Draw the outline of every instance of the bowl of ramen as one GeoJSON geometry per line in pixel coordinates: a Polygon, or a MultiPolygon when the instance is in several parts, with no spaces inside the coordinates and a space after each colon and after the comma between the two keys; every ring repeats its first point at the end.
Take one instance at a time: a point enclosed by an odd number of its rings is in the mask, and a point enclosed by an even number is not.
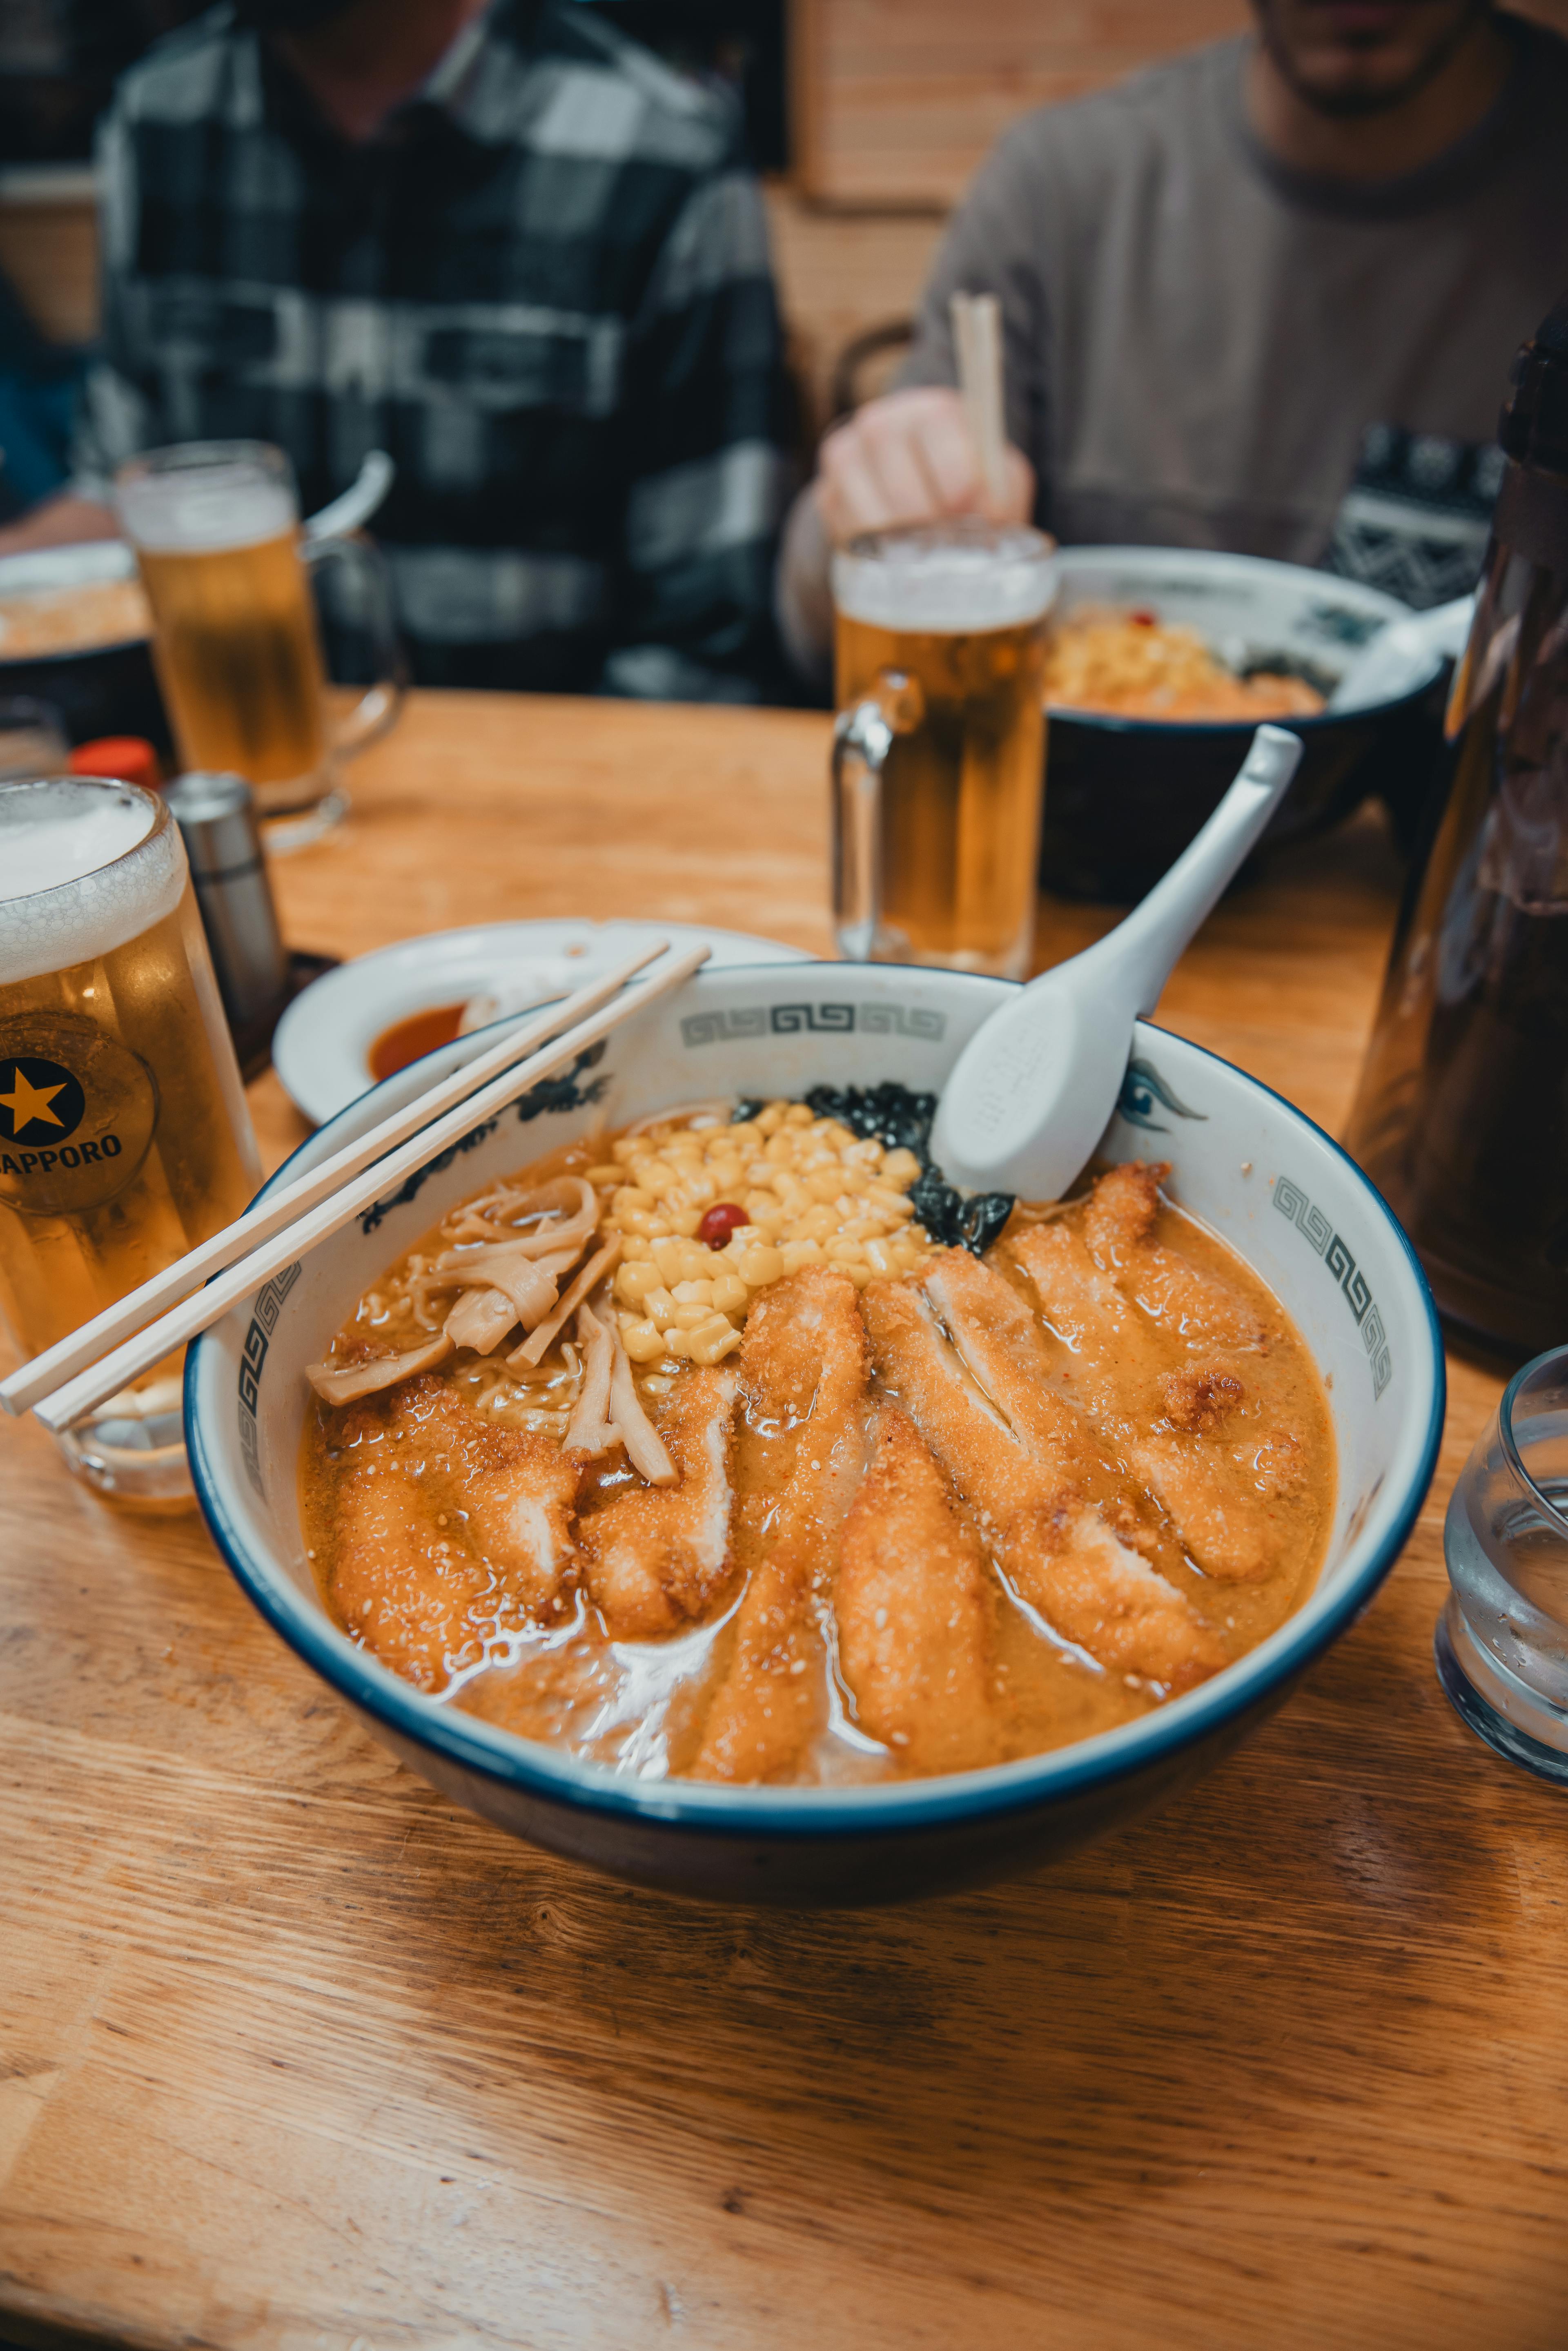
{"type": "Polygon", "coordinates": [[[0,558],[0,693],[41,698],[60,711],[72,744],[112,735],[143,736],[167,753],[172,742],[150,651],[151,619],[131,549],[120,540],[102,540],[0,558]]]}
{"type": "Polygon", "coordinates": [[[1296,778],[1265,836],[1262,855],[1328,829],[1377,789],[1404,830],[1430,775],[1440,735],[1439,656],[1416,656],[1399,691],[1372,705],[1344,710],[1328,705],[1352,659],[1391,622],[1410,617],[1410,607],[1375,590],[1326,572],[1207,550],[1082,547],[1060,552],[1061,586],[1047,672],[1049,729],[1040,870],[1044,885],[1065,894],[1132,901],[1146,893],[1200,828],[1234,777],[1256,724],[1270,718],[1301,734],[1305,751],[1296,778]]]}
{"type": "MultiPolygon", "coordinates": [[[[1070,1204],[959,1199],[930,1165],[924,1139],[946,1073],[1009,983],[908,967],[806,965],[705,972],[312,1251],[201,1340],[187,1364],[186,1433],[200,1505],[235,1578],[273,1626],[399,1757],[447,1794],[517,1834],[616,1875],[706,1897],[858,1905],[988,1878],[1069,1848],[1183,1791],[1235,1745],[1367,1604],[1405,1540],[1431,1476],[1443,1412],[1443,1361],[1426,1283],[1396,1225],[1353,1162],[1281,1099],[1193,1045],[1142,1026],[1096,1180],[1070,1204]]],[[[290,1165],[329,1154],[473,1048],[463,1040],[350,1106],[290,1165]]]]}

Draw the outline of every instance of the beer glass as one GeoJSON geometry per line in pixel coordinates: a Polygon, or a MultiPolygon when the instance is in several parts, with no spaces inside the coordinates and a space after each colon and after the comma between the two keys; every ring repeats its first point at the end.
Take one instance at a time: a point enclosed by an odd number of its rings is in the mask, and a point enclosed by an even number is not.
{"type": "Polygon", "coordinates": [[[292,468],[282,452],[266,444],[241,442],[186,444],[142,454],[121,466],[116,479],[118,515],[135,552],[153,618],[153,656],[183,768],[240,774],[253,785],[263,819],[289,820],[273,831],[273,846],[289,847],[319,834],[345,814],[349,801],[338,780],[338,762],[384,733],[395,718],[402,695],[401,663],[386,569],[373,548],[361,538],[302,538],[292,468]],[[323,562],[344,568],[350,598],[371,632],[381,675],[340,726],[329,721],[323,662],[308,571],[323,562]]]}
{"type": "MultiPolygon", "coordinates": [[[[124,783],[70,776],[0,785],[0,1307],[23,1355],[40,1353],[239,1215],[260,1179],[255,1143],[176,822],[158,796],[124,783]]],[[[190,1495],[182,1436],[180,1358],[172,1355],[61,1439],[70,1466],[100,1491],[140,1504],[169,1504],[190,1495]]]]}
{"type": "Polygon", "coordinates": [[[1045,742],[1043,674],[1047,619],[1055,593],[1054,541],[1033,530],[965,519],[860,537],[833,557],[838,716],[832,755],[835,915],[840,949],[848,958],[924,963],[1021,979],[1030,967],[1045,742]]]}

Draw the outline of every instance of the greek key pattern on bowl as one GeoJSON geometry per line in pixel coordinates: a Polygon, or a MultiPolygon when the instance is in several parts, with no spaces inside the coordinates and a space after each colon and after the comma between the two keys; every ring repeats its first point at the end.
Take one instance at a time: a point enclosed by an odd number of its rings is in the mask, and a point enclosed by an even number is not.
{"type": "Polygon", "coordinates": [[[258,1291],[243,1346],[237,1381],[239,1440],[249,1479],[258,1496],[265,1497],[260,1468],[256,1415],[259,1399],[259,1384],[271,1338],[283,1302],[300,1277],[302,1265],[295,1261],[258,1291]]]}
{"type": "Polygon", "coordinates": [[[722,1042],[776,1035],[811,1033],[835,1034],[900,1035],[925,1042],[940,1042],[946,1033],[947,1015],[924,1008],[890,1004],[781,1003],[771,1006],[703,1012],[682,1019],[682,1041],[689,1049],[722,1042]]]}
{"type": "Polygon", "coordinates": [[[1381,1397],[1392,1377],[1391,1354],[1383,1321],[1364,1276],[1349,1248],[1324,1214],[1291,1179],[1282,1174],[1274,1180],[1273,1206],[1295,1225],[1325,1264],[1343,1294],[1359,1329],[1371,1368],[1375,1400],[1381,1397]]]}

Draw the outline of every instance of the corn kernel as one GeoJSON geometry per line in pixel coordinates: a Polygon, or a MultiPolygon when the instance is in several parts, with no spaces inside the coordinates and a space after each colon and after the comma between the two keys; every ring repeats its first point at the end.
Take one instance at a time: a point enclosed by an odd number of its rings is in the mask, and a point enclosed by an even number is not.
{"type": "Polygon", "coordinates": [[[707,1322],[687,1333],[687,1351],[691,1360],[701,1364],[716,1364],[739,1342],[740,1332],[721,1314],[713,1314],[707,1322]]]}
{"type": "Polygon", "coordinates": [[[639,1186],[650,1192],[663,1193],[679,1180],[677,1171],[665,1158],[654,1155],[643,1162],[637,1171],[639,1186]]]}
{"type": "Polygon", "coordinates": [[[701,1220],[701,1212],[694,1207],[665,1212],[667,1225],[675,1235],[689,1238],[695,1237],[701,1220]]]}
{"type": "Polygon", "coordinates": [[[746,1249],[741,1256],[737,1269],[743,1280],[752,1289],[766,1286],[782,1278],[785,1270],[783,1256],[779,1249],[768,1244],[759,1242],[746,1249]]]}
{"type": "Polygon", "coordinates": [[[649,1319],[640,1319],[622,1325],[622,1343],[629,1359],[637,1363],[650,1362],[664,1353],[664,1342],[657,1324],[649,1319]]]}
{"type": "Polygon", "coordinates": [[[712,1302],[716,1309],[727,1313],[744,1310],[748,1301],[749,1293],[745,1279],[736,1272],[725,1272],[711,1283],[712,1302]]]}
{"type": "Polygon", "coordinates": [[[782,1123],[789,1103],[781,1099],[768,1102],[756,1119],[755,1123],[758,1134],[770,1138],[782,1123]]]}
{"type": "Polygon", "coordinates": [[[691,1331],[712,1320],[714,1311],[710,1301],[674,1302],[670,1328],[691,1331]]]}
{"type": "Polygon", "coordinates": [[[796,1157],[797,1148],[796,1139],[792,1133],[782,1131],[770,1135],[762,1155],[771,1166],[792,1165],[796,1157]]]}
{"type": "Polygon", "coordinates": [[[618,1215],[627,1212],[647,1213],[656,1206],[654,1199],[636,1186],[622,1186],[613,1194],[611,1204],[612,1212],[618,1215]]]}
{"type": "Polygon", "coordinates": [[[904,1269],[901,1264],[899,1245],[882,1239],[867,1239],[862,1246],[865,1259],[878,1278],[892,1278],[904,1269]]]}
{"type": "Polygon", "coordinates": [[[829,1261],[847,1267],[866,1261],[863,1244],[841,1238],[827,1242],[826,1254],[829,1261]]]}
{"type": "Polygon", "coordinates": [[[903,1147],[888,1153],[882,1164],[881,1174],[884,1182],[904,1187],[915,1182],[921,1171],[920,1163],[913,1153],[903,1147]]]}
{"type": "Polygon", "coordinates": [[[656,1264],[646,1261],[639,1262],[622,1261],[615,1274],[615,1295],[628,1306],[641,1306],[648,1291],[659,1285],[660,1278],[656,1264]]]}
{"type": "Polygon", "coordinates": [[[677,1303],[668,1289],[663,1286],[657,1286],[645,1291],[642,1302],[645,1314],[663,1328],[674,1321],[677,1303]]]}
{"type": "Polygon", "coordinates": [[[652,1240],[642,1235],[629,1235],[622,1242],[622,1256],[625,1260],[650,1264],[653,1263],[652,1240]]]}
{"type": "Polygon", "coordinates": [[[808,1127],[815,1123],[815,1115],[805,1102],[792,1102],[785,1109],[783,1124],[787,1127],[808,1127]]]}
{"type": "Polygon", "coordinates": [[[822,1171],[807,1175],[804,1179],[805,1189],[814,1200],[824,1203],[835,1201],[842,1190],[841,1172],[835,1164],[822,1171]]]}
{"type": "Polygon", "coordinates": [[[704,1244],[694,1239],[682,1242],[678,1270],[678,1280],[687,1281],[710,1280],[713,1271],[714,1252],[704,1244]]]}
{"type": "Polygon", "coordinates": [[[689,1333],[682,1328],[672,1326],[664,1330],[662,1334],[662,1352],[668,1355],[689,1360],[689,1333]]]}
{"type": "Polygon", "coordinates": [[[643,1147],[642,1138],[622,1137],[611,1145],[612,1158],[622,1166],[627,1166],[637,1157],[643,1147]]]}
{"type": "Polygon", "coordinates": [[[802,1238],[786,1244],[780,1252],[783,1261],[783,1270],[786,1277],[791,1276],[810,1264],[824,1262],[824,1252],[821,1242],[814,1238],[802,1238]]]}
{"type": "Polygon", "coordinates": [[[687,1278],[676,1281],[673,1289],[673,1294],[677,1305],[701,1304],[709,1307],[713,1302],[713,1284],[710,1280],[687,1278]]]}
{"type": "Polygon", "coordinates": [[[585,1180],[596,1187],[607,1186],[619,1186],[622,1183],[623,1172],[620,1165],[613,1164],[591,1165],[585,1172],[585,1180]]]}
{"type": "Polygon", "coordinates": [[[793,1229],[784,1243],[787,1248],[791,1241],[825,1241],[837,1235],[839,1220],[834,1209],[823,1203],[811,1207],[796,1218],[793,1229]]]}
{"type": "Polygon", "coordinates": [[[756,1121],[734,1122],[723,1131],[726,1139],[744,1149],[750,1148],[758,1137],[759,1131],[756,1121]]]}

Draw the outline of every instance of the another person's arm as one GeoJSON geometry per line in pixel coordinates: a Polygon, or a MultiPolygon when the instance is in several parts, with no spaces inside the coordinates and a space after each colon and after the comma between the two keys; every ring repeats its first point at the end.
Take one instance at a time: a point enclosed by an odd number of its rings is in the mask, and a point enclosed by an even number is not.
{"type": "Polygon", "coordinates": [[[631,462],[626,510],[622,607],[601,682],[606,692],[649,698],[757,701],[778,668],[772,622],[772,575],[779,522],[788,493],[787,407],[779,320],[760,191],[733,151],[696,182],[674,222],[634,331],[623,395],[631,462]]]}
{"type": "Polygon", "coordinates": [[[1028,521],[1037,511],[1040,488],[1027,450],[1040,445],[1037,415],[1045,328],[1029,233],[1030,205],[1022,161],[1009,140],[993,154],[949,225],[924,295],[914,349],[899,371],[898,388],[865,405],[823,438],[815,480],[798,496],[787,525],[777,592],[780,632],[796,667],[816,684],[826,680],[833,622],[828,576],[832,548],[859,532],[967,514],[988,514],[998,521],[1028,521]],[[995,506],[988,501],[960,396],[949,309],[951,295],[959,290],[997,293],[1002,306],[1009,438],[1006,496],[995,506]]]}
{"type": "Polygon", "coordinates": [[[79,495],[68,487],[44,499],[19,518],[0,530],[0,556],[119,536],[119,526],[112,508],[99,500],[79,495]]]}
{"type": "Polygon", "coordinates": [[[73,479],[62,491],[42,502],[0,533],[0,554],[119,537],[119,523],[108,497],[114,469],[126,456],[159,439],[148,380],[138,380],[124,315],[123,287],[116,259],[127,253],[138,210],[134,144],[121,113],[123,99],[117,99],[100,130],[95,161],[99,184],[102,296],[101,351],[89,369],[82,391],[72,452],[73,479]]]}

